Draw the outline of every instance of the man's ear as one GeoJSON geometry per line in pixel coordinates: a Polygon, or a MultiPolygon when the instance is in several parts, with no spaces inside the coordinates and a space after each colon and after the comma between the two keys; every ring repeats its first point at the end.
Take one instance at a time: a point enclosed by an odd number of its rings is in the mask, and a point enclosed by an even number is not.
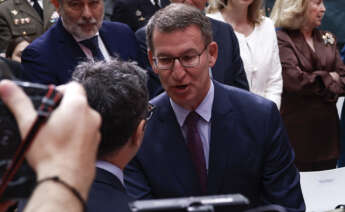
{"type": "Polygon", "coordinates": [[[57,11],[59,11],[60,5],[59,1],[57,0],[51,0],[51,2],[55,7],[57,11]]]}
{"type": "Polygon", "coordinates": [[[153,60],[153,53],[149,48],[148,51],[148,58],[153,71],[157,74],[158,74],[158,70],[156,68],[155,64],[153,60]]]}
{"type": "Polygon", "coordinates": [[[217,60],[218,54],[218,46],[216,42],[212,41],[209,45],[208,49],[209,57],[209,67],[213,67],[215,64],[217,60]]]}
{"type": "Polygon", "coordinates": [[[136,131],[134,133],[131,137],[131,145],[137,146],[135,147],[138,149],[139,149],[141,145],[144,134],[144,130],[146,122],[146,120],[141,120],[137,127],[136,131]]]}

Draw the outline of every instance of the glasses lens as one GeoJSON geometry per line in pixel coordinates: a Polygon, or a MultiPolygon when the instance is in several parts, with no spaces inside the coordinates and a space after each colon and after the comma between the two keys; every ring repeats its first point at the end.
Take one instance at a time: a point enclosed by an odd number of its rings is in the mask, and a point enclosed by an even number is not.
{"type": "Polygon", "coordinates": [[[173,58],[163,57],[159,57],[161,58],[157,58],[156,61],[157,61],[156,63],[159,69],[169,69],[171,67],[173,60],[173,58]]]}
{"type": "Polygon", "coordinates": [[[191,56],[182,56],[180,59],[181,62],[184,67],[193,67],[198,65],[199,63],[199,58],[201,58],[197,55],[193,55],[191,56]]]}

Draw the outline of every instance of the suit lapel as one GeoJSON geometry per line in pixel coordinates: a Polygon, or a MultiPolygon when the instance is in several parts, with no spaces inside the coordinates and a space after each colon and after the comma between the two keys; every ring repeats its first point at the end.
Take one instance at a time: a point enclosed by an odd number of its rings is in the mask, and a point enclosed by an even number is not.
{"type": "Polygon", "coordinates": [[[179,126],[175,115],[170,103],[168,96],[165,94],[163,106],[159,108],[159,115],[161,123],[161,128],[164,133],[164,139],[161,139],[161,145],[163,146],[165,154],[167,155],[168,162],[167,166],[175,177],[179,184],[181,184],[185,194],[189,194],[191,190],[194,193],[200,193],[200,187],[198,182],[198,178],[187,148],[182,132],[179,126]]]}
{"type": "Polygon", "coordinates": [[[61,18],[59,18],[58,22],[57,22],[55,36],[59,36],[56,39],[58,42],[57,48],[59,49],[59,53],[64,55],[60,57],[61,63],[64,63],[64,67],[69,67],[70,69],[67,68],[64,72],[73,72],[75,66],[80,62],[86,60],[87,56],[84,53],[80,47],[77,42],[70,33],[66,31],[62,24],[61,18]]]}
{"type": "Polygon", "coordinates": [[[111,42],[114,40],[114,36],[117,36],[110,32],[103,22],[102,26],[99,31],[99,35],[100,35],[103,42],[110,56],[114,57],[118,56],[116,54],[116,52],[120,52],[117,48],[117,46],[112,44],[114,44],[114,42],[111,42]]]}
{"type": "Polygon", "coordinates": [[[30,17],[35,19],[41,23],[43,23],[42,20],[36,11],[27,1],[28,0],[14,0],[15,3],[20,11],[30,16],[30,17]]]}
{"type": "Polygon", "coordinates": [[[313,70],[314,65],[313,62],[315,61],[315,57],[317,57],[317,56],[311,49],[305,40],[303,34],[298,30],[294,30],[289,32],[290,37],[292,41],[292,45],[298,50],[299,59],[303,66],[307,67],[306,70],[313,70]]]}
{"type": "Polygon", "coordinates": [[[209,194],[213,194],[218,193],[222,186],[225,169],[227,169],[228,157],[231,157],[235,159],[236,150],[235,141],[232,141],[231,138],[239,138],[236,134],[235,123],[236,118],[230,101],[228,97],[229,93],[220,87],[217,82],[213,81],[215,89],[214,99],[212,111],[211,126],[210,151],[209,160],[208,179],[207,190],[209,194]]]}

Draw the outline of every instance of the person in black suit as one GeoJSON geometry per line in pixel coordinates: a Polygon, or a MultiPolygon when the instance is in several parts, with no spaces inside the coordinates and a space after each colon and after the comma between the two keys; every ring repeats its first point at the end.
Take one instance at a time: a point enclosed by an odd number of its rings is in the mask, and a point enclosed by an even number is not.
{"type": "Polygon", "coordinates": [[[98,112],[99,112],[102,118],[101,130],[101,140],[98,151],[96,165],[96,176],[90,190],[87,206],[89,212],[108,211],[114,211],[129,212],[128,202],[131,200],[127,195],[123,183],[123,175],[122,170],[136,153],[140,146],[143,135],[147,114],[149,114],[148,108],[148,95],[146,86],[147,80],[146,72],[133,63],[127,62],[123,62],[117,59],[106,62],[85,62],[77,66],[72,76],[73,79],[79,82],[84,86],[90,106],[98,112]]]}
{"type": "MultiPolygon", "coordinates": [[[[242,60],[240,56],[239,47],[238,41],[231,26],[227,24],[210,18],[212,26],[213,35],[213,39],[218,45],[219,50],[218,53],[218,59],[215,65],[210,72],[213,78],[219,82],[230,85],[247,90],[249,90],[248,82],[246,76],[243,66],[242,60]]],[[[146,35],[146,27],[142,27],[136,32],[136,36],[138,41],[143,60],[143,68],[147,69],[150,76],[148,86],[150,94],[150,98],[152,98],[164,91],[162,87],[158,77],[152,70],[148,60],[147,54],[146,35]]],[[[179,0],[171,0],[172,3],[178,3],[182,2],[189,5],[193,6],[201,10],[204,10],[207,0],[200,0],[196,1],[188,0],[183,1],[179,0]]]]}
{"type": "Polygon", "coordinates": [[[113,11],[111,17],[111,21],[115,21],[124,23],[130,26],[133,31],[135,31],[142,27],[146,25],[149,19],[155,12],[161,8],[160,1],[154,0],[117,0],[114,2],[113,11]]]}

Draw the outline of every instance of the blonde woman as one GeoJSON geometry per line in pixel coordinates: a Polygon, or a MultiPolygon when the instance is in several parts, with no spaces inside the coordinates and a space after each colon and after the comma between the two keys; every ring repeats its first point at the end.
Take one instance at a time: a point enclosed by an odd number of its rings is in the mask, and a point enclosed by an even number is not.
{"type": "Polygon", "coordinates": [[[234,28],[240,47],[240,54],[244,64],[244,67],[250,87],[250,91],[274,101],[279,109],[280,108],[282,85],[281,67],[275,29],[272,21],[268,18],[261,15],[260,9],[262,4],[262,0],[210,0],[207,12],[208,12],[207,16],[230,24],[234,28]]]}
{"type": "Polygon", "coordinates": [[[336,47],[335,37],[330,33],[316,29],[320,25],[326,10],[322,0],[277,0],[271,14],[271,17],[279,29],[277,32],[280,57],[282,64],[283,88],[281,114],[285,123],[290,141],[296,153],[296,159],[295,163],[301,171],[314,171],[335,168],[337,159],[339,154],[339,121],[336,106],[336,102],[339,95],[344,95],[345,67],[342,62],[336,47]]]}

